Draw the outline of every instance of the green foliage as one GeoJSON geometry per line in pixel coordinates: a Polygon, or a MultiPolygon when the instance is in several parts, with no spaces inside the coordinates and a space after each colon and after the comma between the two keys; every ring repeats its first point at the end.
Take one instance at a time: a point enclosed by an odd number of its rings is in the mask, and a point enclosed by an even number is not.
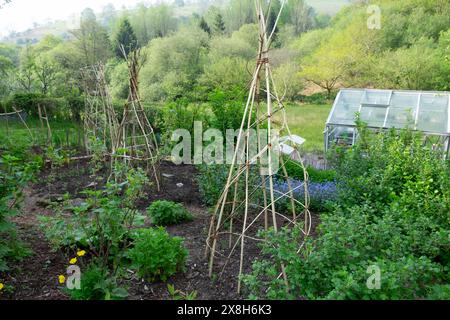
{"type": "Polygon", "coordinates": [[[0,271],[5,271],[9,269],[8,260],[19,260],[29,254],[29,250],[25,248],[18,238],[16,227],[8,218],[18,213],[23,197],[22,191],[27,182],[31,180],[39,167],[39,163],[31,159],[19,158],[19,154],[14,155],[6,153],[0,156],[0,235],[2,239],[0,243],[0,271]]]}
{"type": "Polygon", "coordinates": [[[170,36],[163,38],[154,39],[146,48],[148,55],[148,60],[142,69],[140,82],[142,97],[153,101],[157,101],[169,99],[176,99],[185,95],[185,93],[191,91],[194,83],[200,72],[202,63],[206,50],[206,46],[208,39],[208,34],[198,28],[193,29],[183,29],[170,36]]]}
{"type": "Polygon", "coordinates": [[[205,17],[202,17],[199,23],[199,27],[209,35],[211,35],[211,31],[212,32],[209,26],[204,18],[205,17]]]}
{"type": "Polygon", "coordinates": [[[72,120],[77,122],[81,122],[81,114],[85,106],[85,102],[84,98],[80,96],[71,95],[66,97],[67,102],[70,110],[72,120]]]}
{"type": "Polygon", "coordinates": [[[139,275],[150,281],[160,280],[165,281],[179,270],[183,270],[188,252],[183,246],[183,239],[179,237],[171,237],[164,228],[160,227],[161,228],[141,229],[137,231],[133,238],[133,247],[127,251],[127,255],[131,260],[132,264],[137,270],[139,275]]]}
{"type": "Polygon", "coordinates": [[[284,95],[285,100],[292,101],[296,100],[300,95],[300,91],[304,88],[304,83],[299,75],[300,68],[298,64],[291,62],[284,63],[274,70],[274,79],[277,90],[284,95]]]}
{"type": "Polygon", "coordinates": [[[214,115],[214,119],[212,121],[211,126],[224,132],[228,129],[239,129],[242,121],[243,110],[243,105],[245,105],[244,98],[245,100],[244,93],[240,88],[234,88],[233,90],[226,92],[218,89],[209,94],[208,100],[214,115]]]}
{"type": "Polygon", "coordinates": [[[108,270],[94,263],[90,263],[86,269],[87,270],[82,270],[80,282],[80,289],[66,289],[72,300],[120,300],[125,298],[129,295],[126,290],[118,286],[115,278],[110,276],[108,270]]]}
{"type": "Polygon", "coordinates": [[[138,44],[136,36],[132,27],[128,19],[125,18],[120,22],[119,29],[115,37],[115,41],[114,45],[116,57],[120,59],[125,59],[124,52],[127,56],[130,52],[134,51],[138,48],[138,44]],[[123,46],[124,53],[122,51],[123,46]]]}
{"type": "Polygon", "coordinates": [[[63,247],[82,247],[87,248],[106,266],[111,264],[115,266],[119,265],[123,256],[123,248],[127,246],[132,228],[143,225],[144,219],[132,206],[136,198],[136,189],[141,189],[142,181],[139,173],[136,178],[134,170],[126,176],[130,179],[122,183],[108,183],[104,190],[87,190],[83,192],[88,196],[85,202],[77,206],[71,206],[68,201],[63,209],[70,210],[74,213],[68,218],[63,211],[57,213],[55,217],[39,217],[46,236],[56,249],[63,247]]]}
{"type": "Polygon", "coordinates": [[[192,220],[192,215],[186,210],[182,204],[173,202],[171,201],[159,200],[152,203],[147,209],[147,211],[152,220],[155,225],[162,226],[166,226],[180,223],[181,222],[189,220],[192,220]]]}
{"type": "Polygon", "coordinates": [[[56,98],[44,96],[43,94],[37,93],[14,93],[6,102],[6,109],[10,111],[14,111],[14,107],[17,110],[23,110],[27,112],[30,116],[37,117],[39,116],[38,107],[40,105],[42,109],[45,107],[48,117],[65,117],[68,113],[67,101],[63,98],[56,98]]]}
{"type": "Polygon", "coordinates": [[[445,41],[445,33],[448,29],[449,22],[450,4],[444,1],[433,2],[426,0],[407,0],[402,2],[384,1],[379,4],[382,13],[381,28],[372,30],[367,27],[367,6],[355,4],[344,9],[332,20],[331,26],[325,29],[308,32],[292,45],[292,49],[297,50],[303,69],[299,72],[303,78],[323,88],[329,93],[337,86],[351,86],[430,90],[448,90],[448,64],[442,63],[445,58],[445,52],[438,44],[445,41]]]}
{"type": "Polygon", "coordinates": [[[399,133],[391,132],[374,134],[369,132],[360,124],[361,141],[348,151],[336,150],[336,166],[338,185],[340,192],[339,204],[331,213],[322,215],[317,237],[307,239],[304,249],[300,255],[296,253],[302,237],[299,230],[285,230],[277,234],[272,231],[267,234],[269,241],[262,249],[270,259],[256,262],[253,267],[253,272],[245,278],[252,298],[294,298],[305,297],[311,299],[390,299],[447,298],[448,269],[450,265],[450,234],[449,223],[450,171],[447,163],[439,152],[424,148],[419,134],[408,131],[399,133]],[[371,273],[366,270],[374,264],[381,270],[381,289],[369,289],[366,284],[371,273]],[[283,281],[277,278],[279,267],[283,262],[291,288],[287,294],[283,281]]]}
{"type": "Polygon", "coordinates": [[[215,205],[219,199],[223,189],[223,187],[226,183],[228,175],[229,168],[224,165],[201,165],[197,167],[199,172],[196,178],[199,188],[199,190],[203,203],[209,206],[215,205]]]}
{"type": "Polygon", "coordinates": [[[193,291],[189,293],[186,293],[179,290],[176,290],[174,286],[168,283],[167,288],[172,300],[195,300],[197,296],[197,291],[193,291]]]}
{"type": "Polygon", "coordinates": [[[208,105],[203,103],[203,104],[190,103],[187,98],[182,98],[175,101],[169,102],[162,107],[162,120],[160,126],[163,132],[164,132],[170,136],[175,129],[187,129],[192,135],[194,131],[194,121],[201,121],[204,129],[206,129],[211,121],[211,112],[208,105]]]}
{"type": "MultiPolygon", "coordinates": [[[[316,182],[320,182],[335,181],[336,177],[336,171],[331,169],[329,170],[320,170],[310,166],[307,166],[306,169],[310,181],[316,182]]],[[[299,180],[304,180],[304,173],[302,167],[296,164],[291,161],[285,161],[285,167],[289,177],[299,180]]]]}

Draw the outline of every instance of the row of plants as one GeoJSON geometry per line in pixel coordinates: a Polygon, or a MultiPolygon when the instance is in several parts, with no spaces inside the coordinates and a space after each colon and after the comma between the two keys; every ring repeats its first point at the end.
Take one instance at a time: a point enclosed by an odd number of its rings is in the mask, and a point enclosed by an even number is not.
{"type": "Polygon", "coordinates": [[[261,247],[267,259],[260,259],[253,264],[252,272],[243,278],[250,298],[291,299],[305,298],[312,299],[450,299],[450,173],[448,161],[443,160],[441,153],[423,147],[421,134],[412,131],[372,133],[366,130],[364,124],[358,122],[361,138],[357,144],[349,149],[336,148],[333,155],[336,178],[336,200],[330,211],[321,215],[321,223],[317,229],[317,236],[308,238],[301,253],[297,255],[298,245],[303,239],[300,229],[286,230],[276,233],[272,230],[264,234],[269,241],[261,247]],[[289,283],[288,289],[284,282],[276,277],[283,263],[289,283]],[[371,285],[375,274],[373,270],[378,270],[378,285],[371,285]]]}

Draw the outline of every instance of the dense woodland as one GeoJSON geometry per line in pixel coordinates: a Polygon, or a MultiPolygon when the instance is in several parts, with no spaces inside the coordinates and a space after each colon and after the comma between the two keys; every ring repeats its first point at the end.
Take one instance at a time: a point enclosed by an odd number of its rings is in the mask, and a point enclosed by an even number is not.
{"type": "MultiPolygon", "coordinates": [[[[127,98],[127,77],[126,66],[119,48],[121,43],[129,50],[141,47],[145,60],[140,80],[141,94],[146,103],[159,105],[181,100],[188,102],[207,102],[213,99],[211,93],[222,93],[225,99],[233,100],[247,87],[258,43],[253,0],[232,0],[225,6],[217,6],[212,1],[202,14],[193,12],[189,19],[181,19],[174,16],[174,8],[183,4],[146,6],[142,4],[131,10],[115,10],[113,6],[108,6],[98,14],[88,8],[82,11],[79,28],[71,31],[63,38],[49,35],[35,43],[31,42],[20,45],[5,43],[0,44],[0,98],[5,109],[26,99],[44,99],[57,112],[78,109],[77,98],[83,94],[79,68],[98,63],[105,63],[114,101],[119,105],[127,98]]],[[[360,2],[345,7],[334,17],[318,14],[302,0],[288,0],[279,22],[271,60],[279,89],[284,92],[286,100],[301,100],[306,95],[322,91],[331,96],[338,87],[364,87],[433,90],[449,90],[449,78],[450,4],[444,0],[380,1],[382,26],[380,30],[367,28],[367,5],[360,2]]],[[[278,2],[268,14],[269,24],[275,22],[278,2]]]]}

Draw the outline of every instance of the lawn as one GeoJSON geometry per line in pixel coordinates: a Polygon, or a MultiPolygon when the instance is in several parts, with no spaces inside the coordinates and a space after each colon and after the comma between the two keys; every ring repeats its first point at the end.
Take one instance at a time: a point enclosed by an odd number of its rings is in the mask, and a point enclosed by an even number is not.
{"type": "MultiPolygon", "coordinates": [[[[10,121],[0,120],[0,141],[4,141],[17,146],[21,145],[25,145],[32,141],[35,143],[42,143],[47,141],[47,129],[44,121],[44,127],[42,127],[39,119],[29,117],[26,121],[28,128],[26,128],[22,122],[18,120],[14,121],[10,121]],[[30,130],[33,137],[30,141],[30,130]]],[[[49,122],[52,134],[52,141],[58,146],[69,143],[73,145],[79,144],[82,137],[81,136],[80,125],[68,120],[57,120],[51,119],[49,122]]]]}
{"type": "Polygon", "coordinates": [[[296,134],[306,139],[306,141],[303,146],[304,150],[309,151],[323,151],[324,147],[323,132],[325,127],[325,123],[331,109],[331,105],[322,105],[290,104],[286,106],[288,124],[292,134],[296,134]]]}

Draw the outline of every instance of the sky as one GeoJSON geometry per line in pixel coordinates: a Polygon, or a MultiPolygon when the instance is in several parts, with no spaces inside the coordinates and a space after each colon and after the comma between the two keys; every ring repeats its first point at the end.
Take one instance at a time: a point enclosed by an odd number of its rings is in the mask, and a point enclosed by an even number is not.
{"type": "Polygon", "coordinates": [[[12,31],[20,32],[32,27],[33,22],[43,23],[47,20],[62,20],[66,19],[73,14],[79,14],[84,8],[88,7],[92,8],[95,12],[100,12],[103,7],[109,3],[112,3],[116,9],[120,9],[124,5],[129,8],[140,2],[144,2],[148,3],[154,1],[130,0],[12,0],[10,3],[4,4],[4,0],[0,0],[0,37],[8,35],[12,31]]]}

